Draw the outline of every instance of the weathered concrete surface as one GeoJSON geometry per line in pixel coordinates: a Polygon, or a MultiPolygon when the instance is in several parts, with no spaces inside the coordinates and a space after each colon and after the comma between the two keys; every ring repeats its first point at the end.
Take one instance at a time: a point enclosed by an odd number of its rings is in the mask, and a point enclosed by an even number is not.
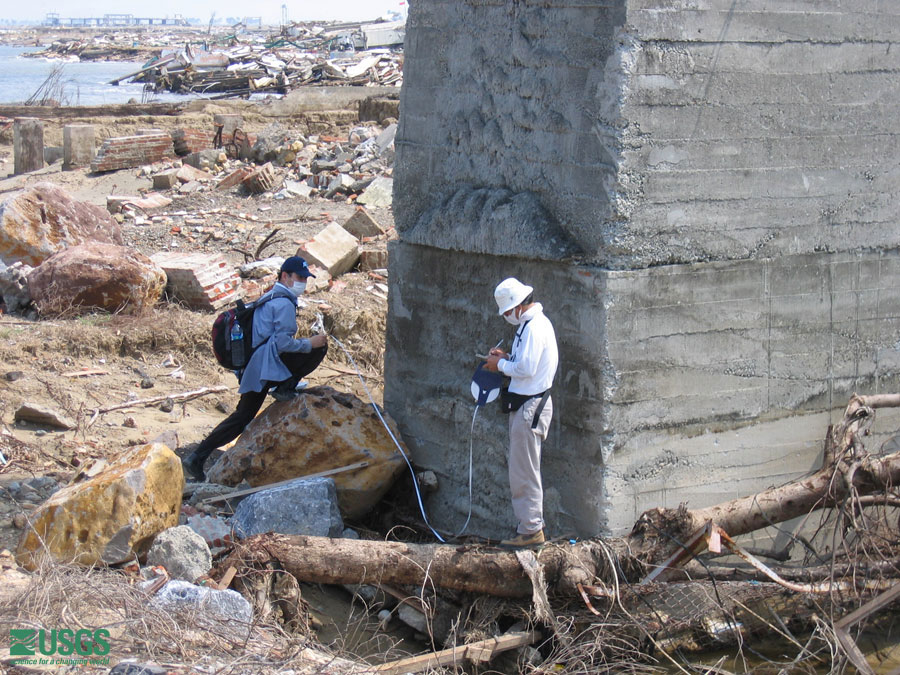
{"type": "Polygon", "coordinates": [[[15,118],[13,125],[14,155],[14,174],[28,173],[43,168],[44,164],[44,148],[43,125],[42,120],[30,117],[15,118]]]}
{"type": "MultiPolygon", "coordinates": [[[[827,424],[838,419],[852,392],[900,391],[900,253],[789,256],[779,260],[721,262],[624,271],[523,260],[502,259],[502,270],[535,286],[535,296],[555,325],[560,347],[560,367],[553,389],[555,416],[543,455],[546,519],[552,533],[574,529],[584,534],[624,532],[644,509],[656,506],[705,506],[786,481],[817,466],[827,424]]],[[[464,522],[468,506],[468,437],[473,405],[468,384],[477,362],[473,355],[512,335],[512,329],[495,316],[491,291],[497,279],[497,259],[400,243],[391,248],[389,279],[402,279],[390,289],[385,398],[419,467],[436,471],[441,490],[428,501],[430,519],[452,531],[464,522]]],[[[506,418],[490,405],[476,422],[473,531],[496,535],[507,533],[513,524],[506,471],[506,418]]]]}
{"type": "MultiPolygon", "coordinates": [[[[498,281],[512,274],[534,286],[558,332],[562,362],[554,392],[555,419],[544,451],[545,508],[551,534],[576,527],[582,534],[623,531],[650,506],[705,505],[796,478],[817,465],[826,423],[839,417],[850,393],[896,391],[900,385],[897,288],[900,283],[897,177],[900,12],[874,0],[854,4],[715,0],[611,0],[589,4],[572,0],[459,3],[422,0],[410,6],[395,171],[394,210],[401,241],[391,249],[385,398],[419,464],[439,474],[441,489],[429,499],[431,518],[449,530],[461,525],[467,511],[465,450],[471,412],[467,383],[476,364],[473,354],[512,334],[495,316],[491,292],[498,281]],[[529,208],[505,207],[526,198],[529,208]]],[[[507,534],[512,521],[505,467],[506,431],[502,420],[487,412],[476,426],[476,499],[473,528],[485,534],[507,534]]]]}

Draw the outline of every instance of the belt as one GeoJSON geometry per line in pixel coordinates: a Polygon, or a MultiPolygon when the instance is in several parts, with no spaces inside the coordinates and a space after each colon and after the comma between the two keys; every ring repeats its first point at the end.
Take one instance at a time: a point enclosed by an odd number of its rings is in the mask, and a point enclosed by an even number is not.
{"type": "Polygon", "coordinates": [[[550,395],[550,390],[548,389],[543,392],[540,396],[541,397],[533,418],[531,426],[531,430],[536,428],[543,410],[550,395]]]}

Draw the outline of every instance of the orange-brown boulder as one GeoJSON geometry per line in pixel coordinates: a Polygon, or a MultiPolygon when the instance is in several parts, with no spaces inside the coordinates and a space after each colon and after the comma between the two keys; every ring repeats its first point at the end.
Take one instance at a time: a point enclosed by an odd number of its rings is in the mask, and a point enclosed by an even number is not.
{"type": "MultiPolygon", "coordinates": [[[[346,518],[357,518],[368,512],[386,492],[405,465],[403,458],[371,406],[353,395],[327,387],[309,388],[291,401],[273,403],[250,423],[233,447],[225,452],[207,474],[208,480],[225,485],[236,485],[245,479],[254,487],[343,467],[362,462],[369,463],[365,467],[332,475],[336,486],[341,513],[346,518]]],[[[386,413],[381,412],[394,435],[402,443],[396,424],[386,413]]]]}
{"type": "Polygon", "coordinates": [[[67,247],[89,241],[96,241],[120,245],[124,244],[120,226],[104,208],[72,198],[68,193],[51,183],[43,182],[11,195],[0,204],[0,261],[9,264],[20,261],[35,267],[55,253],[67,247]]]}
{"type": "Polygon", "coordinates": [[[164,270],[141,253],[129,248],[104,243],[86,243],[68,248],[55,254],[29,273],[28,286],[33,300],[42,314],[60,314],[94,309],[138,313],[159,301],[168,279],[164,270]]]}
{"type": "Polygon", "coordinates": [[[101,473],[86,481],[70,485],[56,492],[29,516],[30,525],[22,534],[16,554],[18,563],[29,570],[36,569],[44,558],[59,562],[72,562],[83,565],[114,564],[145,554],[157,533],[178,524],[184,480],[180,461],[173,451],[163,444],[147,444],[132,449],[101,473]]]}

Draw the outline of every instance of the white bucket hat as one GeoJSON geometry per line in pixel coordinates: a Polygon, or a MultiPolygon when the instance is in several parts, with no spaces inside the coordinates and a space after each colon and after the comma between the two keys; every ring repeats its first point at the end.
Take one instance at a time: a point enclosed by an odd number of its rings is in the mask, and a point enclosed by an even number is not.
{"type": "Polygon", "coordinates": [[[498,306],[498,314],[502,315],[520,304],[533,292],[533,288],[520,282],[515,278],[508,278],[499,283],[494,292],[495,300],[498,306]]]}

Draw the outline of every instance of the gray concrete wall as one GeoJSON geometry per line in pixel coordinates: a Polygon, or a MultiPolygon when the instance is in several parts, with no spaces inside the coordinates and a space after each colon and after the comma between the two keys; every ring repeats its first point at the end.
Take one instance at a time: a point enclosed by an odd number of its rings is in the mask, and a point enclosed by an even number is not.
{"type": "MultiPolygon", "coordinates": [[[[543,460],[551,534],[577,528],[581,534],[624,531],[646,507],[702,506],[781,483],[816,467],[827,422],[839,416],[850,394],[898,391],[900,248],[895,192],[900,126],[893,113],[900,101],[896,59],[900,8],[865,0],[849,8],[835,1],[617,0],[587,3],[575,0],[471,1],[422,0],[411,6],[395,170],[394,210],[401,241],[391,253],[391,298],[386,357],[386,404],[405,432],[417,462],[439,472],[443,487],[430,501],[434,521],[451,530],[463,522],[471,406],[466,385],[476,364],[473,354],[512,333],[495,315],[491,289],[510,274],[534,285],[557,329],[561,351],[554,424],[543,460]]],[[[506,535],[512,522],[505,471],[506,421],[490,411],[476,427],[476,532],[506,535]]]]}

